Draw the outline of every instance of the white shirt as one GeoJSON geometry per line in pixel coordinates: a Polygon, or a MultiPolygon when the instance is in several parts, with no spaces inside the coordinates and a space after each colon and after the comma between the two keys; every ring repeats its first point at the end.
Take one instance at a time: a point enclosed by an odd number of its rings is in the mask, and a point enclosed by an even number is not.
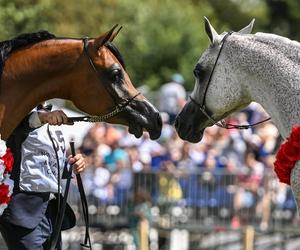
{"type": "MultiPolygon", "coordinates": [[[[57,181],[58,169],[56,155],[51,140],[47,131],[47,125],[43,125],[29,133],[28,137],[25,140],[22,145],[20,172],[20,182],[19,186],[21,191],[34,192],[50,192],[57,193],[58,187],[57,181]]],[[[66,147],[64,138],[59,126],[49,126],[50,133],[55,145],[59,160],[60,174],[62,175],[66,159],[66,147]]]]}
{"type": "Polygon", "coordinates": [[[185,100],[186,98],[186,92],[183,86],[175,82],[171,82],[166,84],[165,84],[161,87],[160,92],[160,109],[165,112],[173,114],[177,114],[180,110],[180,108],[178,105],[178,100],[185,100]]]}

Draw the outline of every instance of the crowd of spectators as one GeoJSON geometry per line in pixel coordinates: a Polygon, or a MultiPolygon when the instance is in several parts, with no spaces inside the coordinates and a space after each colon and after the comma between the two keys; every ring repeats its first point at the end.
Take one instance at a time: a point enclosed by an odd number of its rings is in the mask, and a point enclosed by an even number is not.
{"type": "MultiPolygon", "coordinates": [[[[276,128],[270,121],[248,130],[240,130],[234,129],[228,130],[213,126],[206,129],[202,141],[196,144],[192,144],[184,141],[179,138],[166,113],[162,113],[164,123],[161,137],[155,141],[151,141],[147,132],[138,140],[127,132],[126,128],[102,123],[95,124],[87,133],[83,140],[80,150],[86,157],[89,166],[84,174],[84,182],[87,194],[97,199],[103,204],[118,203],[124,198],[124,194],[133,189],[134,183],[134,175],[138,173],[155,173],[156,191],[151,193],[152,200],[160,204],[179,202],[189,206],[197,206],[219,204],[217,199],[232,199],[231,205],[234,212],[232,227],[238,227],[242,224],[240,216],[243,209],[253,207],[255,213],[261,213],[261,229],[267,229],[272,206],[284,206],[288,190],[287,186],[278,182],[274,176],[273,171],[274,156],[282,140],[276,128]],[[235,177],[233,182],[225,184],[226,194],[219,192],[215,184],[222,182],[220,173],[235,177]],[[206,201],[200,196],[212,187],[219,195],[215,194],[216,201],[206,201]],[[265,182],[266,173],[271,173],[272,178],[265,182]]],[[[248,108],[236,114],[230,118],[230,123],[243,124],[254,123],[265,118],[266,114],[258,104],[252,103],[248,108]]]]}

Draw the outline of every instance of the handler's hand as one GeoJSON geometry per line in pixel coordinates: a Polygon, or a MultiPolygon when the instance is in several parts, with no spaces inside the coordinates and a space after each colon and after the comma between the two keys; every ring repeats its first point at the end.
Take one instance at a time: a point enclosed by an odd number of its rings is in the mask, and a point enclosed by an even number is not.
{"type": "Polygon", "coordinates": [[[74,157],[70,156],[68,157],[68,161],[71,166],[73,163],[73,170],[75,174],[79,174],[80,173],[85,169],[86,165],[86,163],[84,157],[83,158],[82,154],[76,154],[74,157]]]}
{"type": "Polygon", "coordinates": [[[73,122],[68,120],[68,118],[66,114],[61,110],[55,110],[57,111],[45,112],[38,112],[38,115],[40,120],[42,124],[48,123],[50,125],[59,125],[64,124],[73,125],[73,122]]]}

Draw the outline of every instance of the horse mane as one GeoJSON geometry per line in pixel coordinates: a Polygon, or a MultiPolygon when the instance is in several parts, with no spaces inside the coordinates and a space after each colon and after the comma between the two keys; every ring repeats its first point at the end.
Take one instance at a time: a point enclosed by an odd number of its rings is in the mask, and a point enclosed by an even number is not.
{"type": "MultiPolygon", "coordinates": [[[[48,31],[43,30],[38,32],[30,33],[26,33],[19,35],[16,37],[10,40],[1,41],[0,44],[0,79],[5,65],[5,62],[11,53],[12,53],[18,49],[38,42],[55,38],[57,37],[53,34],[48,32],[48,31]]],[[[125,70],[125,65],[124,60],[120,52],[115,45],[108,41],[105,45],[119,61],[125,70]]]]}
{"type": "Polygon", "coordinates": [[[116,57],[123,67],[125,70],[125,65],[124,60],[120,52],[114,44],[110,42],[108,42],[104,45],[113,53],[113,55],[116,57]]]}
{"type": "Polygon", "coordinates": [[[298,41],[292,40],[288,38],[274,34],[258,32],[254,36],[255,41],[257,41],[261,43],[266,45],[272,49],[275,49],[282,52],[285,56],[286,57],[291,59],[297,62],[299,62],[300,43],[298,41]]]}
{"type": "Polygon", "coordinates": [[[7,40],[0,42],[0,78],[1,76],[4,68],[5,62],[11,53],[18,49],[26,46],[32,44],[45,40],[51,39],[55,38],[55,35],[50,33],[47,31],[38,31],[40,32],[30,33],[25,33],[18,36],[10,40],[7,40]]]}

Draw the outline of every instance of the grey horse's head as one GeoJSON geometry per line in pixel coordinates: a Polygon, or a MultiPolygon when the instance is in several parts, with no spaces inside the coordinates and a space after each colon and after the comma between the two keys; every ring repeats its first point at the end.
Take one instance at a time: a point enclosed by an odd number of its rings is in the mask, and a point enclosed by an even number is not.
{"type": "Polygon", "coordinates": [[[229,48],[230,40],[234,40],[234,36],[250,34],[253,28],[254,20],[247,26],[238,32],[232,34],[231,36],[226,32],[219,35],[212,26],[207,18],[205,18],[205,29],[211,43],[201,56],[194,69],[195,83],[194,88],[189,100],[184,107],[176,119],[175,126],[178,133],[181,138],[190,142],[199,142],[202,138],[203,132],[206,127],[214,125],[216,121],[221,120],[229,114],[243,106],[245,106],[252,101],[247,98],[247,94],[240,83],[241,81],[240,77],[237,73],[238,69],[230,63],[229,57],[232,52],[229,48]]]}

